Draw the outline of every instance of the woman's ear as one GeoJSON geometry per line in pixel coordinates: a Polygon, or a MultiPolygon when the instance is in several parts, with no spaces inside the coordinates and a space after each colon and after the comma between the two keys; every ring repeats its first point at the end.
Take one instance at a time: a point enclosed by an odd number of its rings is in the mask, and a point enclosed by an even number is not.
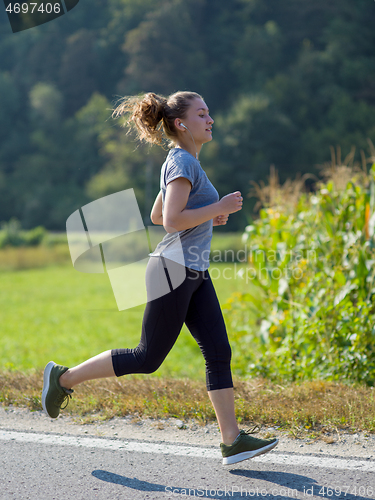
{"type": "Polygon", "coordinates": [[[187,129],[186,128],[179,117],[174,120],[174,124],[177,130],[182,132],[187,129]]]}

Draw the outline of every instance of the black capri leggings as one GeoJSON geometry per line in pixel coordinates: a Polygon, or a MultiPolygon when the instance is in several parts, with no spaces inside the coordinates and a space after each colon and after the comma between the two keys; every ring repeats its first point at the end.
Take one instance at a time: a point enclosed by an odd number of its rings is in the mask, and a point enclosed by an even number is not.
{"type": "MultiPolygon", "coordinates": [[[[233,387],[230,365],[231,355],[231,350],[221,309],[208,271],[197,271],[186,267],[186,276],[181,285],[162,296],[147,302],[144,313],[142,325],[142,332],[139,345],[133,349],[115,349],[111,352],[114,371],[117,376],[134,373],[151,373],[157,370],[173,346],[177,339],[184,322],[197,342],[205,359],[206,367],[206,385],[208,391],[233,387]]],[[[155,280],[161,268],[171,284],[167,271],[159,257],[151,257],[148,263],[146,271],[146,286],[147,290],[155,286],[155,280]]]]}

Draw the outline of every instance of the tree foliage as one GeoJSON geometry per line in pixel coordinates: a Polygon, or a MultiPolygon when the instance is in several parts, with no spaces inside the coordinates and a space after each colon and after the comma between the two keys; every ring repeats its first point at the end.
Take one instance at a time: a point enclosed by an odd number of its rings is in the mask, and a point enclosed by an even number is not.
{"type": "MultiPolygon", "coordinates": [[[[8,221],[15,215],[25,228],[41,225],[51,229],[64,229],[66,219],[75,209],[95,198],[126,187],[134,187],[143,213],[146,213],[159,189],[158,170],[166,152],[136,146],[110,116],[115,100],[120,96],[152,91],[167,95],[178,90],[192,89],[203,95],[215,120],[214,141],[204,147],[201,156],[202,164],[221,195],[239,189],[246,195],[252,182],[264,179],[272,163],[278,167],[282,181],[298,172],[318,172],[317,166],[327,160],[330,146],[339,145],[348,153],[355,144],[357,158],[367,146],[367,139],[375,140],[375,61],[374,4],[365,0],[317,0],[313,3],[304,0],[143,0],[93,0],[81,3],[67,15],[39,27],[0,37],[0,221],[8,221]]],[[[245,196],[244,211],[229,220],[228,229],[239,229],[251,220],[254,201],[245,196]]]]}

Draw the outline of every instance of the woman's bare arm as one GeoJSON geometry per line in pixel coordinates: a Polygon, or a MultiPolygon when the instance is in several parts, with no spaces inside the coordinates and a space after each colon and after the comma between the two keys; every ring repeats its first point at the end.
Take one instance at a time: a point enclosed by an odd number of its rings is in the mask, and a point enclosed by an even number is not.
{"type": "Polygon", "coordinates": [[[155,200],[154,204],[152,208],[150,217],[153,224],[159,225],[163,225],[162,204],[162,191],[160,191],[155,200]]]}
{"type": "Polygon", "coordinates": [[[242,208],[242,200],[241,193],[238,191],[225,196],[219,201],[206,206],[194,209],[185,209],[191,189],[191,184],[188,179],[181,177],[169,183],[166,190],[164,210],[163,225],[167,233],[185,230],[203,223],[209,220],[213,219],[219,215],[233,213],[242,208]]]}

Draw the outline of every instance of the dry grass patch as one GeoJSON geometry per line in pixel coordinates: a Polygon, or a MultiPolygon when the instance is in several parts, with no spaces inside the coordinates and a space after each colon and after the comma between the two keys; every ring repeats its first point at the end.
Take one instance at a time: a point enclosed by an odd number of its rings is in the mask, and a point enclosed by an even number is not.
{"type": "Polygon", "coordinates": [[[7,247],[0,250],[0,271],[11,271],[23,269],[31,269],[55,265],[65,264],[71,262],[68,245],[61,244],[51,247],[41,245],[33,247],[7,247]]]}
{"type": "MultiPolygon", "coordinates": [[[[375,401],[373,388],[364,386],[349,386],[337,383],[321,381],[305,382],[301,384],[278,385],[261,379],[243,380],[237,379],[235,383],[236,411],[241,425],[259,424],[261,427],[270,426],[286,430],[294,437],[319,437],[330,443],[339,436],[341,431],[358,431],[375,432],[375,401]]],[[[135,376],[118,379],[105,379],[88,382],[76,388],[72,400],[64,411],[73,416],[78,416],[87,422],[119,416],[132,415],[137,419],[146,417],[159,418],[176,417],[183,420],[193,419],[203,424],[214,420],[215,416],[203,382],[186,379],[168,379],[135,376]]],[[[4,370],[0,375],[0,401],[3,406],[13,405],[27,407],[33,410],[41,410],[42,371],[25,373],[4,370]]]]}
{"type": "Polygon", "coordinates": [[[374,388],[365,386],[350,386],[333,382],[317,381],[309,381],[297,385],[293,383],[281,386],[262,380],[254,380],[250,381],[236,381],[236,393],[237,399],[236,406],[239,418],[262,425],[272,425],[289,430],[290,434],[296,438],[308,436],[313,438],[319,436],[332,443],[332,433],[339,435],[340,430],[375,432],[375,407],[374,388]]]}

